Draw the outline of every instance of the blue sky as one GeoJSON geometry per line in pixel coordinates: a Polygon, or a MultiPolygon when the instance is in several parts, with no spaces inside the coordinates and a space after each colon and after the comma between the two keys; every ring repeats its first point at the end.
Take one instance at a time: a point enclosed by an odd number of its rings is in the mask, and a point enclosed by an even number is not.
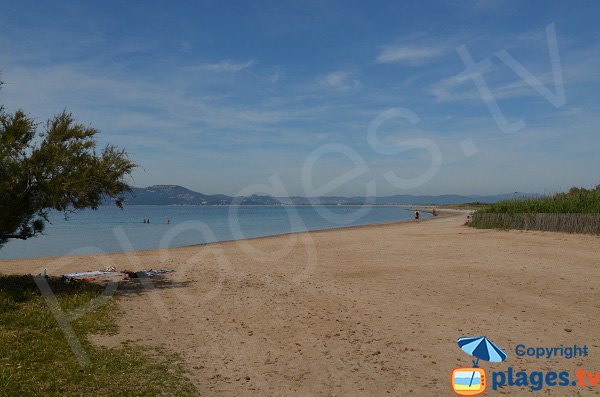
{"type": "Polygon", "coordinates": [[[164,2],[145,1],[57,2],[3,2],[0,8],[0,68],[5,84],[0,92],[0,101],[9,111],[21,107],[41,121],[65,108],[101,131],[100,141],[125,147],[141,166],[134,176],[134,185],[178,184],[206,193],[235,194],[256,184],[269,184],[276,175],[289,195],[308,195],[306,180],[316,187],[329,185],[328,194],[363,195],[368,191],[377,194],[487,194],[513,192],[551,192],[577,185],[589,186],[600,183],[599,95],[600,91],[600,2],[495,1],[373,2],[344,1],[164,2]],[[417,117],[411,121],[401,116],[384,121],[375,133],[380,146],[369,143],[368,128],[382,113],[394,108],[417,117]],[[482,93],[475,70],[467,70],[460,49],[485,67],[481,75],[490,94],[482,93]],[[322,152],[307,172],[307,157],[322,152]],[[501,113],[489,111],[494,102],[501,113]]]}

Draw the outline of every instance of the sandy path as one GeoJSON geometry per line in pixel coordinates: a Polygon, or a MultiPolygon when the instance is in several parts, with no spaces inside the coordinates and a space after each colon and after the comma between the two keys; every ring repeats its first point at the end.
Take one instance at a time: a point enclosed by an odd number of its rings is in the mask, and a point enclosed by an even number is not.
{"type": "MultiPolygon", "coordinates": [[[[490,372],[513,366],[515,370],[570,371],[574,374],[581,365],[588,370],[600,371],[600,237],[538,232],[480,231],[461,226],[463,217],[446,217],[425,222],[361,227],[174,249],[167,252],[152,251],[107,256],[119,269],[158,267],[178,269],[167,281],[143,293],[125,292],[121,300],[125,315],[121,318],[121,332],[117,337],[99,338],[99,343],[116,344],[128,339],[151,345],[162,344],[184,356],[192,378],[203,395],[364,395],[453,396],[448,380],[453,367],[469,366],[470,358],[455,345],[458,336],[486,335],[508,351],[508,362],[481,366],[490,372]],[[576,343],[590,346],[588,358],[539,360],[515,357],[514,348],[516,344],[551,347],[576,343]]],[[[1,272],[29,272],[46,267],[54,274],[75,270],[97,269],[101,265],[89,256],[61,262],[60,270],[46,260],[0,261],[1,272]]],[[[599,395],[600,385],[595,388],[553,387],[532,394],[528,388],[504,388],[487,394],[572,396],[599,395]]]]}

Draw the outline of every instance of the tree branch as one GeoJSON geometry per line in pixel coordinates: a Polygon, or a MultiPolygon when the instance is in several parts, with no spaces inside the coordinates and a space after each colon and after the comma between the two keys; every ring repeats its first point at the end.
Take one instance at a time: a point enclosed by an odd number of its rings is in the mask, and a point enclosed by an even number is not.
{"type": "Polygon", "coordinates": [[[29,238],[24,236],[11,234],[7,234],[5,235],[0,235],[0,240],[17,239],[23,240],[27,240],[29,238]]]}

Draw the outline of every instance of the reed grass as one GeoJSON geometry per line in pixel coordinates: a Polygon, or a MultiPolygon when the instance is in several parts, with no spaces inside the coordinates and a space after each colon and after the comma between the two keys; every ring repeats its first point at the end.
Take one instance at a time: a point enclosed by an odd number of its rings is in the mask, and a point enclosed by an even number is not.
{"type": "Polygon", "coordinates": [[[550,196],[532,197],[523,197],[512,200],[501,201],[482,208],[477,212],[486,213],[561,213],[565,214],[582,213],[596,214],[600,213],[600,185],[593,189],[577,188],[575,187],[564,193],[558,193],[550,196]]]}
{"type": "Polygon", "coordinates": [[[479,228],[557,231],[572,233],[600,234],[600,184],[592,189],[572,187],[568,192],[555,194],[551,196],[533,197],[523,197],[512,200],[503,201],[483,207],[475,212],[469,225],[479,228]]]}
{"type": "Polygon", "coordinates": [[[540,213],[536,214],[528,213],[482,213],[476,212],[472,217],[471,225],[478,228],[514,229],[519,230],[532,230],[557,231],[571,233],[594,234],[600,234],[600,214],[562,214],[540,213]]]}

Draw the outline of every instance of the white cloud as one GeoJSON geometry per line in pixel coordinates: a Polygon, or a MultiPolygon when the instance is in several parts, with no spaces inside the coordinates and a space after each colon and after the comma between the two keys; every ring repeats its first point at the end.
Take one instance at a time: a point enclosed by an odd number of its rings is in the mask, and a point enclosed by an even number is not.
{"type": "Polygon", "coordinates": [[[336,71],[328,74],[323,77],[319,82],[320,84],[329,88],[340,90],[348,90],[346,89],[356,88],[360,86],[360,82],[355,79],[351,79],[352,75],[350,72],[342,71],[336,71]]]}
{"type": "Polygon", "coordinates": [[[256,62],[252,59],[246,62],[240,63],[236,63],[230,60],[224,60],[217,63],[205,64],[189,67],[190,70],[208,71],[220,73],[235,73],[252,67],[256,62]]]}
{"type": "Polygon", "coordinates": [[[442,48],[430,47],[419,47],[397,46],[384,46],[381,51],[376,60],[379,63],[403,62],[412,64],[421,62],[438,57],[445,52],[442,48]]]}

